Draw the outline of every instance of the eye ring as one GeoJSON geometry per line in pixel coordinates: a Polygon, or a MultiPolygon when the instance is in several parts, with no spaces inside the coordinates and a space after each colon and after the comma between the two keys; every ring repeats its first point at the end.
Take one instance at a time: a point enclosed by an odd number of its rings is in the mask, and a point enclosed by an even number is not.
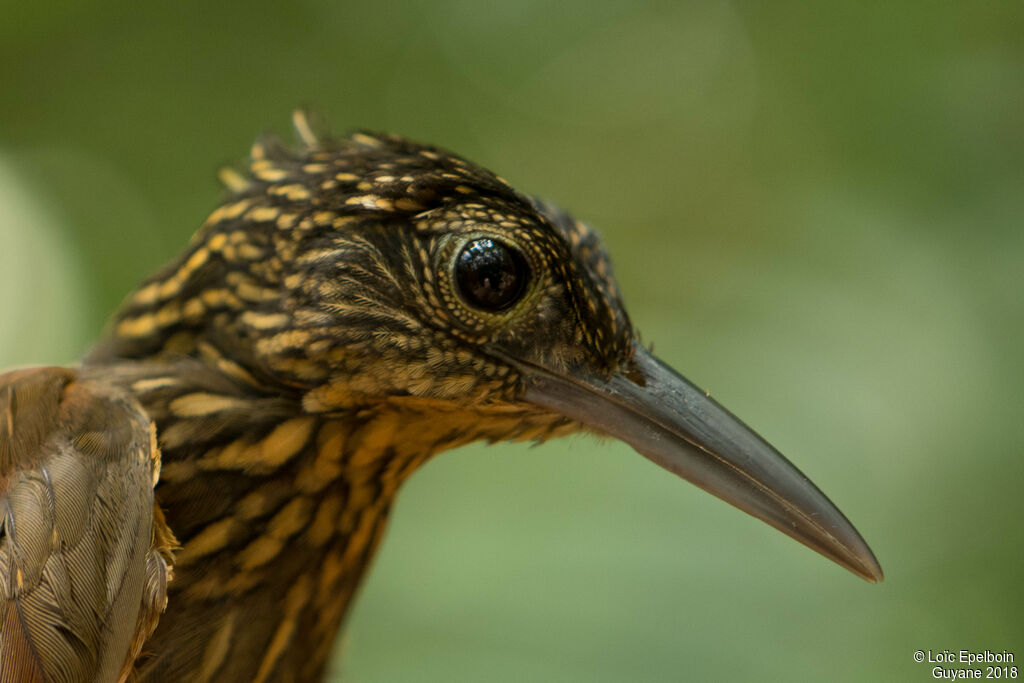
{"type": "Polygon", "coordinates": [[[474,308],[491,313],[499,313],[509,309],[521,299],[527,288],[531,273],[526,260],[519,250],[497,239],[486,237],[478,237],[464,244],[454,259],[453,268],[453,277],[456,288],[463,301],[474,308]]]}

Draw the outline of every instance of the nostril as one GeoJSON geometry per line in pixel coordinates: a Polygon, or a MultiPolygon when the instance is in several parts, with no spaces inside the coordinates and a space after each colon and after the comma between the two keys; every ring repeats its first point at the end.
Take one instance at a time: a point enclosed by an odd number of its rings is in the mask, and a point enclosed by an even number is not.
{"type": "Polygon", "coordinates": [[[639,368],[633,358],[631,358],[624,364],[623,376],[638,386],[645,387],[647,383],[645,375],[639,368]]]}

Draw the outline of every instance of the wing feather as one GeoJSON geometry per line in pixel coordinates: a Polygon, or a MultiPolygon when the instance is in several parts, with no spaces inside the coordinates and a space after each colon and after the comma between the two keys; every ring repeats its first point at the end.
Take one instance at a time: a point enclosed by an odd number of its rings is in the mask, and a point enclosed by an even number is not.
{"type": "Polygon", "coordinates": [[[74,371],[60,368],[41,368],[0,374],[0,683],[46,681],[66,683],[125,680],[140,649],[165,605],[173,539],[154,503],[153,489],[159,470],[159,457],[150,420],[131,395],[97,380],[80,381],[74,371]]]}

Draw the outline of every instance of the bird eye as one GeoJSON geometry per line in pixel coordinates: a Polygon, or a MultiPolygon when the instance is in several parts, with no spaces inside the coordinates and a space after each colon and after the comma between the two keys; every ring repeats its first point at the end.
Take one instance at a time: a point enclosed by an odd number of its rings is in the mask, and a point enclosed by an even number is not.
{"type": "Polygon", "coordinates": [[[456,258],[454,266],[455,281],[461,295],[467,303],[484,310],[494,312],[505,310],[515,303],[524,291],[528,276],[528,269],[525,259],[519,251],[498,241],[486,238],[471,240],[464,246],[456,258]]]}

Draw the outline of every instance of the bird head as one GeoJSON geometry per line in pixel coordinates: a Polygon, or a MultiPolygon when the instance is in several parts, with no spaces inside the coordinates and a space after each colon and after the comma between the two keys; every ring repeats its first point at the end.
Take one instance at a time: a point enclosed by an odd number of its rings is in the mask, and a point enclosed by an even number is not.
{"type": "Polygon", "coordinates": [[[303,144],[293,150],[270,138],[255,144],[247,170],[221,172],[231,194],[206,222],[183,257],[138,289],[119,314],[107,353],[124,359],[193,354],[263,390],[296,395],[307,413],[342,415],[388,407],[447,425],[439,431],[459,433],[443,445],[474,439],[543,439],[582,428],[619,438],[653,461],[780,530],[868,580],[881,580],[881,570],[867,545],[838,509],[801,473],[764,440],[640,344],[623,305],[607,254],[595,232],[554,206],[519,193],[499,177],[449,152],[390,135],[356,133],[340,140],[318,133],[301,111],[294,120],[303,144]]]}

